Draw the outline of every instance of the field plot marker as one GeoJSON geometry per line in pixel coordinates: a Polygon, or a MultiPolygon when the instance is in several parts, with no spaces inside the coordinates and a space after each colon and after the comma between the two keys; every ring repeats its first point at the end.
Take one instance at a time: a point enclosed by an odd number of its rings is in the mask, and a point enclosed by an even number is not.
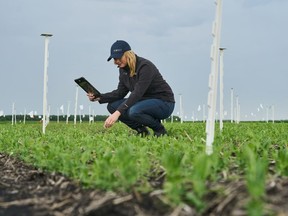
{"type": "Polygon", "coordinates": [[[213,41],[211,48],[210,59],[211,57],[211,72],[209,76],[209,87],[207,107],[208,109],[208,115],[206,123],[206,154],[210,156],[213,152],[213,148],[212,144],[214,140],[215,118],[216,110],[217,90],[217,86],[219,66],[219,52],[221,32],[222,12],[222,0],[217,0],[215,1],[216,9],[216,14],[215,19],[213,23],[213,27],[212,31],[213,41]]]}
{"type": "Polygon", "coordinates": [[[239,97],[240,96],[236,95],[236,100],[235,115],[235,119],[236,117],[235,122],[238,124],[240,121],[240,110],[239,97]]]}
{"type": "Polygon", "coordinates": [[[16,115],[15,104],[13,101],[12,106],[12,125],[16,124],[16,115]]]}
{"type": "Polygon", "coordinates": [[[74,116],[74,125],[76,125],[77,119],[77,115],[78,101],[78,86],[77,84],[76,89],[75,101],[74,116]]]}
{"type": "Polygon", "coordinates": [[[272,123],[274,123],[275,119],[275,109],[274,105],[271,106],[272,114],[272,123]]]}
{"type": "Polygon", "coordinates": [[[182,94],[179,94],[179,98],[180,110],[180,119],[181,117],[180,122],[183,123],[184,114],[183,107],[183,103],[182,94]]]}
{"type": "Polygon", "coordinates": [[[233,120],[234,116],[233,118],[234,106],[233,108],[234,102],[234,97],[233,99],[234,95],[234,91],[232,87],[231,89],[231,94],[230,92],[231,102],[231,108],[230,113],[231,111],[230,115],[231,113],[231,123],[233,123],[233,120]]]}
{"type": "Polygon", "coordinates": [[[205,104],[203,104],[203,123],[205,123],[206,115],[205,108],[205,104]]]}
{"type": "Polygon", "coordinates": [[[220,131],[222,131],[223,127],[224,108],[224,83],[223,79],[224,75],[224,59],[223,61],[224,52],[225,48],[220,48],[220,93],[219,91],[220,95],[220,113],[219,117],[220,125],[220,131]]]}
{"type": "Polygon", "coordinates": [[[66,123],[67,124],[68,124],[70,115],[70,101],[68,101],[67,110],[66,123]]]}
{"type": "Polygon", "coordinates": [[[40,35],[45,37],[45,43],[44,60],[44,77],[43,94],[43,117],[42,128],[43,134],[45,134],[45,130],[47,125],[46,122],[46,121],[48,122],[46,118],[47,118],[46,114],[47,110],[47,94],[48,76],[47,72],[48,66],[48,61],[49,55],[48,48],[49,42],[49,38],[53,36],[54,35],[47,33],[42,34],[40,35]]]}
{"type": "Polygon", "coordinates": [[[26,122],[26,109],[24,109],[23,123],[24,125],[26,122]]]}

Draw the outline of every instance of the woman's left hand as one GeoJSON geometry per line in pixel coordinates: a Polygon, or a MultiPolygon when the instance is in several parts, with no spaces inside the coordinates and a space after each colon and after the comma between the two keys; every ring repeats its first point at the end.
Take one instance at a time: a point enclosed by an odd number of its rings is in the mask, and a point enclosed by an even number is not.
{"type": "Polygon", "coordinates": [[[110,128],[118,119],[121,114],[119,111],[116,111],[108,117],[105,121],[104,124],[104,128],[110,128]]]}

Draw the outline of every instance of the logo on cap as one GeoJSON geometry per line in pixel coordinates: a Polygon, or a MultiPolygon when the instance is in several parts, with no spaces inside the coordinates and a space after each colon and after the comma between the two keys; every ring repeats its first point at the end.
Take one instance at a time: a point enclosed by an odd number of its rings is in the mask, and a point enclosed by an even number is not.
{"type": "Polygon", "coordinates": [[[129,44],[125,41],[121,40],[117,40],[111,47],[110,53],[110,57],[106,60],[109,61],[113,58],[121,58],[124,53],[125,52],[131,50],[131,48],[129,44]]]}

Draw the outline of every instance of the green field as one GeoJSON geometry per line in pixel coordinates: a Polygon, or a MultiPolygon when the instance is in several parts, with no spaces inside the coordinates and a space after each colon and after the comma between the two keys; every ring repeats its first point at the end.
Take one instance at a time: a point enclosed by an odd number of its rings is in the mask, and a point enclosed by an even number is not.
{"type": "Polygon", "coordinates": [[[186,205],[196,210],[199,214],[212,209],[212,204],[219,205],[224,202],[234,193],[234,200],[243,193],[246,194],[241,206],[248,215],[273,215],[280,212],[284,212],[287,207],[278,206],[269,199],[271,184],[281,179],[287,182],[288,170],[288,123],[243,123],[237,124],[225,123],[221,134],[216,123],[216,129],[214,146],[214,153],[208,157],[205,153],[205,123],[164,123],[170,135],[158,138],[151,136],[143,138],[136,135],[123,124],[118,123],[108,130],[103,128],[103,123],[98,122],[92,124],[84,123],[76,125],[50,122],[46,129],[46,134],[42,135],[42,125],[38,123],[20,124],[14,125],[8,124],[0,124],[0,152],[18,157],[28,163],[48,171],[59,172],[82,183],[84,187],[94,188],[121,193],[128,193],[135,191],[144,194],[159,193],[162,201],[173,207],[181,205],[186,205]],[[240,188],[241,184],[241,191],[236,190],[240,188]]]}

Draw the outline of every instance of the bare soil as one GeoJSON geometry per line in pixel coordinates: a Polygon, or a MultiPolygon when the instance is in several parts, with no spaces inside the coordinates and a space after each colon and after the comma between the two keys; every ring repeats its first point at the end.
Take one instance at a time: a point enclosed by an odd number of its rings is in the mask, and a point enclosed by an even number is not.
{"type": "MultiPolygon", "coordinates": [[[[204,212],[197,213],[193,206],[183,205],[173,208],[165,203],[162,195],[161,184],[163,184],[164,179],[157,183],[155,179],[151,179],[151,184],[157,185],[158,189],[148,194],[131,193],[123,194],[83,188],[80,183],[71,180],[63,175],[56,173],[48,173],[27,164],[16,158],[0,153],[0,216],[101,216],[132,216],[136,215],[141,216],[185,216],[192,215],[201,216],[205,215],[216,216],[236,216],[247,215],[245,208],[248,197],[244,181],[221,181],[216,184],[208,186],[211,190],[205,198],[207,201],[207,207],[204,212]],[[220,188],[226,188],[220,193],[213,192],[220,188]]],[[[265,203],[265,215],[272,215],[283,216],[288,215],[288,178],[275,177],[272,181],[267,182],[265,203]]]]}

